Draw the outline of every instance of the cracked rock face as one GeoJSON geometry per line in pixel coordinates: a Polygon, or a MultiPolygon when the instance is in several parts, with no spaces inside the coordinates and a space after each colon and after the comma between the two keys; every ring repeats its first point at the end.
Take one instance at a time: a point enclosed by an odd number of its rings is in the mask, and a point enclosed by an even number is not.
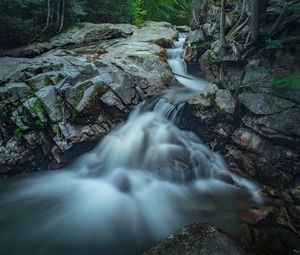
{"type": "Polygon", "coordinates": [[[85,23],[51,39],[47,46],[39,43],[7,52],[7,55],[16,57],[0,57],[0,102],[0,174],[11,175],[34,170],[60,167],[81,153],[90,149],[117,124],[125,119],[132,108],[140,102],[144,97],[152,96],[175,83],[175,79],[166,61],[166,50],[160,46],[170,46],[171,41],[177,36],[177,32],[169,23],[158,23],[152,22],[139,29],[131,25],[93,24],[85,23]],[[24,56],[33,58],[19,58],[24,56]]]}

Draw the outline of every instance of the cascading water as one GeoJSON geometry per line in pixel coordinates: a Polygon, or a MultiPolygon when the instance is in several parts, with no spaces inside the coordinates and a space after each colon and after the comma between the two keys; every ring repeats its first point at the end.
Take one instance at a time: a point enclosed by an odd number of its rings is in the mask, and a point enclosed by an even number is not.
{"type": "Polygon", "coordinates": [[[182,56],[184,36],[176,42],[177,48],[169,50],[169,62],[174,72],[180,75],[177,79],[186,87],[167,91],[164,97],[159,100],[151,112],[142,111],[145,103],[140,104],[125,123],[106,136],[97,148],[81,157],[64,171],[46,173],[14,182],[1,185],[0,236],[0,254],[24,254],[39,255],[46,254],[67,255],[94,255],[139,254],[160,239],[164,238],[185,225],[197,221],[210,222],[228,231],[234,231],[238,223],[238,215],[241,210],[247,207],[254,201],[259,201],[256,187],[251,183],[233,175],[228,171],[222,158],[217,154],[210,151],[193,133],[180,130],[172,123],[176,118],[176,114],[182,106],[180,102],[205,87],[206,82],[188,75],[182,56]],[[225,175],[243,189],[222,181],[219,177],[225,175]]]}

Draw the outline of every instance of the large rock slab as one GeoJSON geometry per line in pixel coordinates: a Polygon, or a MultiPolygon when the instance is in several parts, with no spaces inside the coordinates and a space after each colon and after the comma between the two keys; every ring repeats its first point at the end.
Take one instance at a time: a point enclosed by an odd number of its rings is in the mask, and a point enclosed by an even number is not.
{"type": "Polygon", "coordinates": [[[123,38],[127,37],[132,34],[135,29],[136,31],[136,26],[128,24],[96,24],[84,22],[82,23],[78,23],[73,26],[63,33],[57,35],[52,38],[47,42],[39,43],[35,43],[16,49],[11,50],[2,54],[5,56],[18,57],[34,57],[55,48],[61,48],[65,46],[73,45],[77,45],[116,38],[123,38]]]}
{"type": "Polygon", "coordinates": [[[25,48],[19,49],[16,55],[29,56],[34,58],[20,58],[4,57],[0,59],[0,96],[1,100],[0,107],[0,150],[3,154],[0,158],[1,173],[9,175],[45,168],[59,168],[81,153],[91,148],[116,125],[127,117],[130,110],[147,96],[153,96],[159,93],[164,89],[177,83],[167,62],[165,49],[157,44],[174,39],[178,32],[168,23],[158,23],[152,22],[139,29],[131,25],[94,24],[84,23],[52,38],[50,43],[46,47],[36,44],[31,45],[34,49],[25,48]],[[148,35],[147,40],[143,40],[140,35],[147,31],[148,35]],[[20,157],[14,157],[15,151],[11,149],[13,143],[20,157]],[[133,37],[129,36],[136,30],[140,30],[133,37]],[[10,155],[17,160],[9,160],[10,155]]]}
{"type": "Polygon", "coordinates": [[[219,90],[216,95],[215,101],[219,108],[226,113],[230,114],[234,114],[236,106],[236,99],[231,95],[230,91],[226,90],[219,90]]]}
{"type": "Polygon", "coordinates": [[[273,140],[277,142],[285,142],[286,145],[295,146],[299,140],[300,134],[300,108],[296,107],[279,113],[266,116],[259,117],[245,116],[243,119],[243,123],[248,127],[254,130],[260,134],[273,140]]]}
{"type": "Polygon", "coordinates": [[[157,44],[165,48],[168,48],[172,46],[174,39],[176,39],[178,32],[174,29],[170,23],[164,22],[146,22],[144,26],[139,29],[134,31],[133,35],[130,37],[129,41],[137,42],[148,42],[157,44]]]}
{"type": "Polygon", "coordinates": [[[260,115],[266,115],[278,113],[293,107],[297,104],[296,103],[274,95],[265,93],[242,92],[239,96],[239,101],[245,106],[252,112],[255,114],[260,115]]]}
{"type": "Polygon", "coordinates": [[[223,233],[217,230],[213,227],[207,224],[196,223],[181,230],[167,239],[161,242],[155,247],[142,254],[145,255],[183,255],[181,254],[190,255],[229,255],[227,254],[236,255],[245,255],[249,253],[242,249],[240,245],[236,242],[223,233]]]}

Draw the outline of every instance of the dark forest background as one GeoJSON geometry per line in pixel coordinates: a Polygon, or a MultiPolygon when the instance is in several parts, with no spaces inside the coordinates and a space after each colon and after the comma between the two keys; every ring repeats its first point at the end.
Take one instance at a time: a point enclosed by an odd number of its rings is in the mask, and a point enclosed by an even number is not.
{"type": "Polygon", "coordinates": [[[43,41],[57,33],[75,24],[73,23],[84,21],[98,23],[131,23],[137,25],[141,25],[145,20],[163,21],[167,21],[177,25],[189,25],[191,21],[191,4],[192,0],[0,0],[0,46],[5,47],[12,47],[35,41],[43,41]]]}

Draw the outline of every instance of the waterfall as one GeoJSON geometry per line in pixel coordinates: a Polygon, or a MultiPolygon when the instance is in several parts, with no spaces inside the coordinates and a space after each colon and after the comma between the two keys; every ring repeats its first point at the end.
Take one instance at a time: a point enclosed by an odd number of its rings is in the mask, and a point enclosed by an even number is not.
{"type": "Polygon", "coordinates": [[[2,206],[0,213],[1,224],[0,237],[0,254],[29,254],[33,255],[48,254],[64,255],[69,254],[91,255],[95,254],[112,255],[139,254],[155,242],[164,238],[187,224],[197,221],[209,222],[228,231],[236,231],[238,224],[238,213],[255,202],[259,202],[258,189],[254,184],[229,172],[225,163],[220,155],[209,150],[194,133],[181,130],[175,125],[176,117],[180,111],[186,98],[197,93],[206,86],[207,82],[188,74],[183,58],[183,50],[184,36],[181,36],[173,49],[169,49],[169,63],[175,73],[188,78],[176,77],[184,87],[171,89],[164,94],[151,111],[143,111],[145,102],[136,107],[129,117],[127,121],[108,134],[94,150],[81,156],[75,163],[58,172],[49,172],[29,177],[16,183],[8,183],[1,186],[0,198],[2,206]]]}

